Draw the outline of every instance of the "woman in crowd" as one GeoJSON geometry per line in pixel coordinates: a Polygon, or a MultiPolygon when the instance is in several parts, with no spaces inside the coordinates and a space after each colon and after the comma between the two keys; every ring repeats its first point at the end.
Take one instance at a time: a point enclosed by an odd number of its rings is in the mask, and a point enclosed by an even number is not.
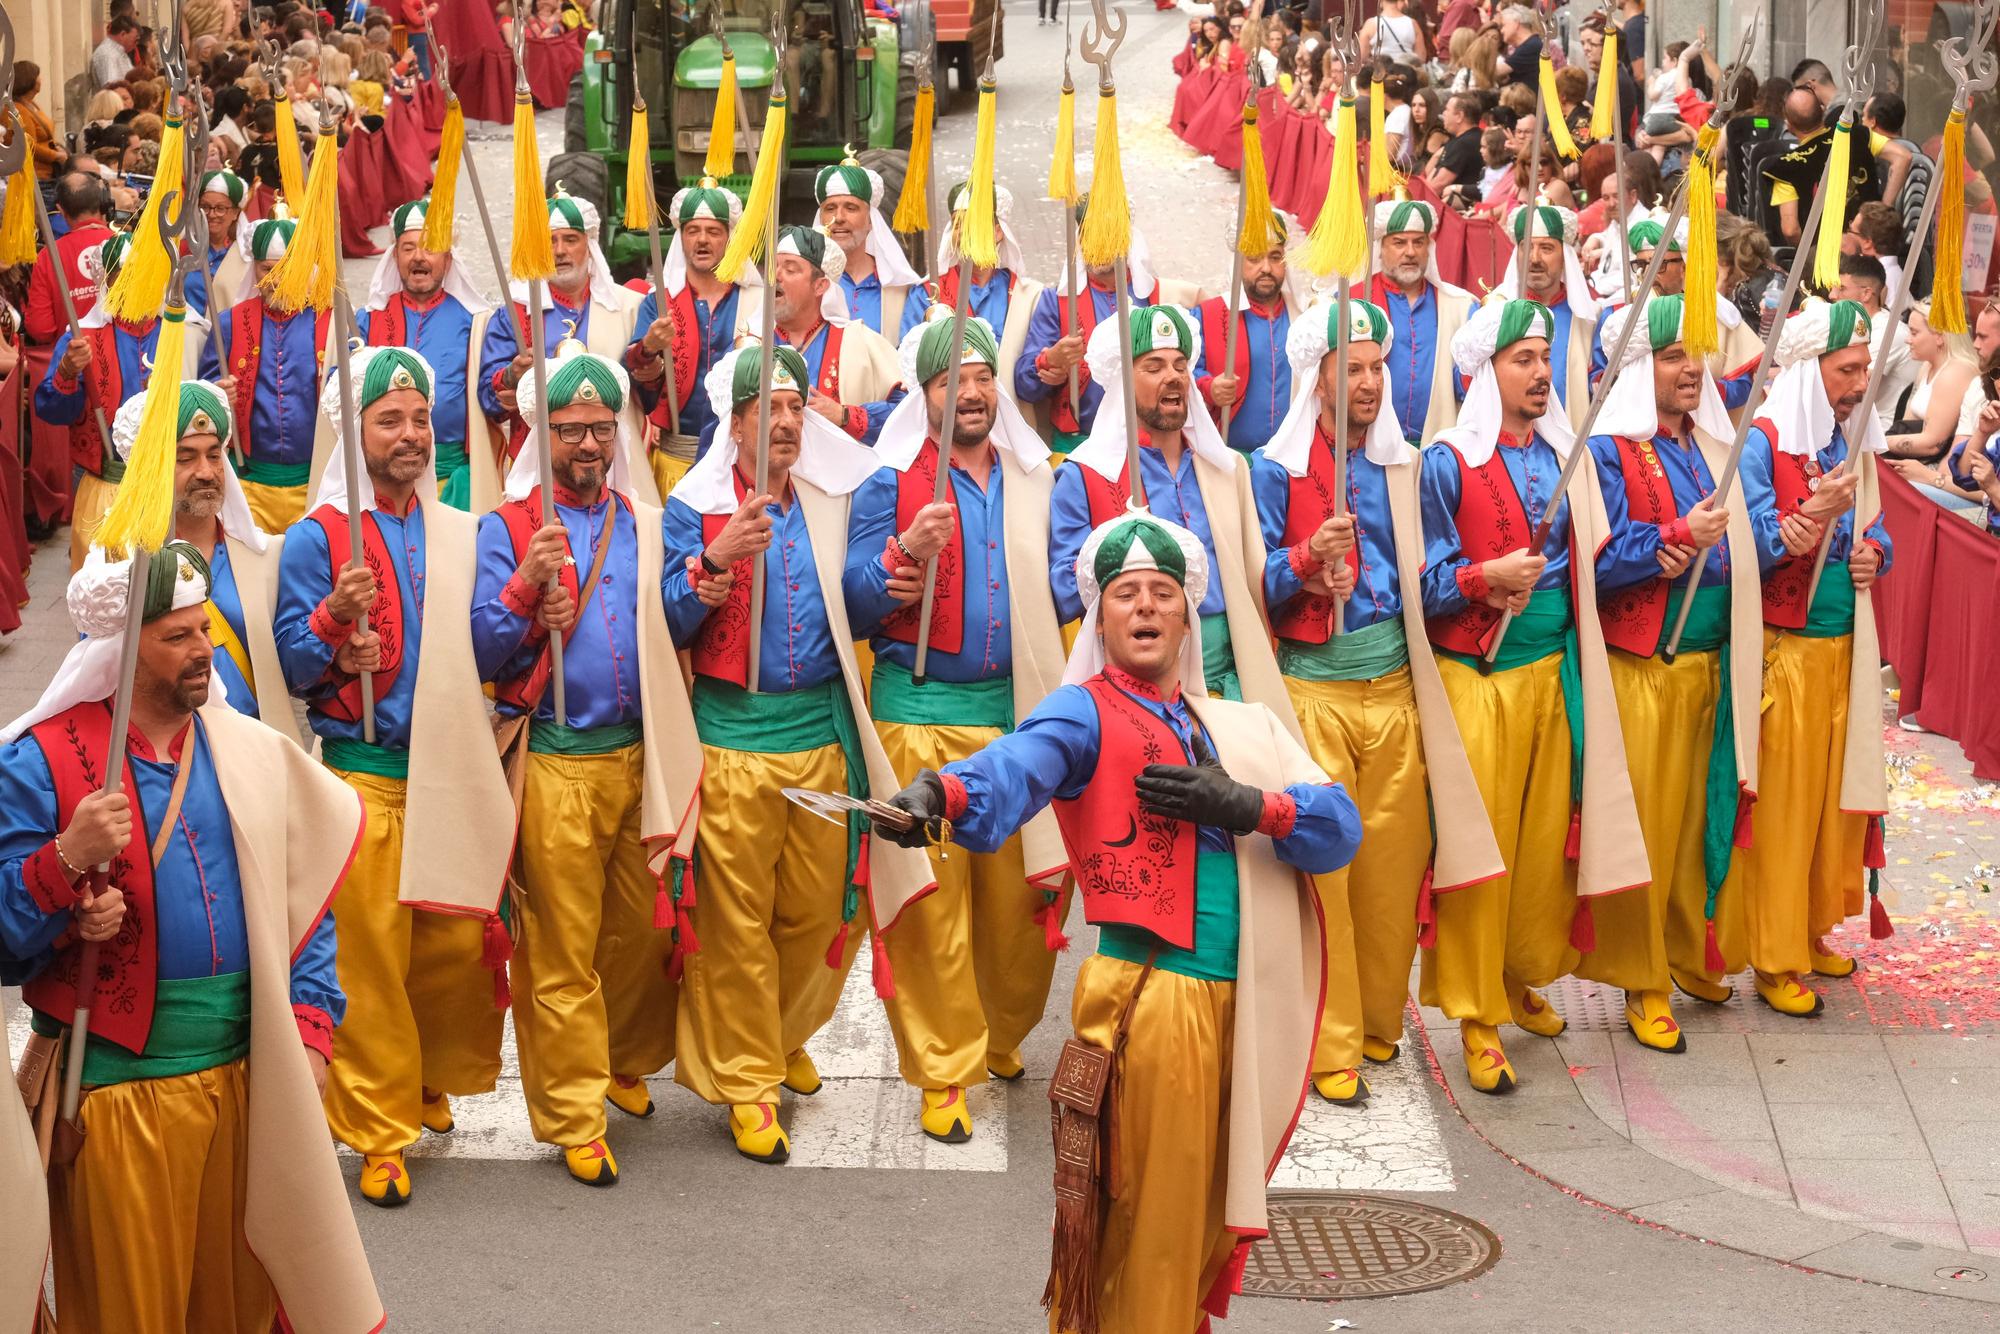
{"type": "Polygon", "coordinates": [[[1942,334],[1929,325],[1929,300],[1913,305],[1907,327],[1908,351],[1920,369],[1903,416],[1887,439],[1892,465],[1908,479],[1919,484],[1941,485],[1942,470],[1935,467],[1951,447],[1964,400],[1978,378],[1978,361],[1969,334],[1942,334]]]}
{"type": "Polygon", "coordinates": [[[43,180],[51,179],[66,156],[56,140],[53,123],[37,101],[41,88],[41,70],[36,63],[24,60],[16,62],[12,75],[11,93],[13,102],[26,132],[37,178],[43,180]]]}
{"type": "Polygon", "coordinates": [[[1306,37],[1300,41],[1294,56],[1292,85],[1287,96],[1287,103],[1293,110],[1309,114],[1318,114],[1318,101],[1321,89],[1320,74],[1324,44],[1316,38],[1306,37]]]}
{"type": "Polygon", "coordinates": [[[1451,137],[1442,125],[1442,99],[1436,88],[1424,87],[1416,90],[1410,102],[1411,124],[1411,159],[1413,166],[1425,164],[1451,137]]]}
{"type": "Polygon", "coordinates": [[[1381,0],[1378,14],[1363,23],[1358,36],[1358,55],[1364,63],[1379,55],[1393,60],[1421,63],[1429,58],[1430,47],[1422,25],[1410,12],[1410,0],[1381,0]]]}

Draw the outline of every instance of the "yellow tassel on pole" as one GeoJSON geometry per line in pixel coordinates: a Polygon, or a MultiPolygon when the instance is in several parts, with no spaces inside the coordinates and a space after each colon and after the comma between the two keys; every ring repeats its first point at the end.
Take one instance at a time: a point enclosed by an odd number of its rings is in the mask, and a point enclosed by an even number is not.
{"type": "Polygon", "coordinates": [[[421,243],[424,249],[438,253],[450,252],[455,241],[455,198],[465,138],[464,116],[459,101],[453,96],[448,101],[421,243]]]}
{"type": "Polygon", "coordinates": [[[272,305],[283,311],[330,310],[340,265],[338,222],[338,136],[329,132],[319,137],[310,167],[298,225],[288,243],[286,253],[260,284],[272,305]]]}
{"type": "Polygon", "coordinates": [[[782,86],[774,86],[758,148],[753,177],[741,217],[731,233],[729,244],[716,269],[717,276],[724,282],[737,282],[746,265],[760,256],[768,217],[777,204],[778,177],[781,173],[787,114],[787,101],[782,86]]]}
{"type": "Polygon", "coordinates": [[[908,234],[923,232],[929,225],[927,201],[929,172],[931,167],[933,126],[935,114],[935,90],[931,85],[919,86],[915,96],[913,128],[906,172],[891,223],[893,229],[908,234]]]}
{"type": "Polygon", "coordinates": [[[629,230],[644,230],[653,224],[653,214],[649,175],[651,167],[648,113],[645,102],[635,99],[631,115],[631,125],[625,186],[624,225],[629,230]]]}
{"type": "Polygon", "coordinates": [[[1827,192],[1816,239],[1813,263],[1814,283],[1823,291],[1829,291],[1839,280],[1839,262],[1841,254],[1841,239],[1846,223],[1853,128],[1844,118],[1835,130],[1823,189],[1827,192]]]}
{"type": "Polygon", "coordinates": [[[1047,198],[1073,204],[1077,196],[1074,165],[1075,147],[1075,93],[1073,85],[1066,78],[1060,96],[1047,198]]]}
{"type": "Polygon", "coordinates": [[[31,191],[37,189],[34,156],[26,140],[26,132],[16,112],[14,134],[22,152],[21,166],[8,180],[4,211],[0,211],[0,268],[32,263],[37,254],[37,227],[31,191]]]}
{"type": "Polygon", "coordinates": [[[181,118],[177,114],[166,120],[154,182],[133,231],[132,245],[107,297],[109,314],[130,322],[149,320],[159,314],[165,297],[173,261],[159,235],[157,223],[163,200],[170,192],[183,195],[175,201],[178,209],[194,203],[183,196],[184,130],[181,118]]]}
{"type": "Polygon", "coordinates": [[[704,165],[704,174],[719,180],[733,174],[736,153],[735,140],[738,79],[735,58],[730,54],[725,56],[717,89],[710,134],[704,165]]]}
{"type": "Polygon", "coordinates": [[[1560,97],[1556,84],[1554,68],[1551,57],[1545,53],[1541,58],[1539,75],[1540,93],[1544,109],[1544,120],[1559,155],[1566,160],[1574,160],[1578,155],[1578,150],[1562,111],[1560,97]]]}
{"type": "Polygon", "coordinates": [[[968,181],[968,196],[965,219],[960,238],[962,253],[976,269],[992,269],[998,264],[996,207],[994,181],[997,128],[997,85],[983,80],[980,84],[973,159],[968,181]]]}
{"type": "Polygon", "coordinates": [[[1963,266],[1966,116],[1963,110],[1954,105],[1944,130],[1934,189],[1944,191],[1940,197],[1934,253],[1932,301],[1929,317],[1930,327],[1941,333],[1964,333],[1968,331],[1967,313],[1960,279],[1963,266]]]}
{"type": "MultiPolygon", "coordinates": [[[[1683,342],[1690,356],[1704,359],[1721,349],[1715,294],[1718,289],[1718,263],[1713,153],[1720,131],[1705,125],[1699,132],[1687,179],[1688,227],[1684,289],[1689,298],[1684,304],[1683,342]]],[[[1672,238],[1664,236],[1659,244],[1669,244],[1672,238]]]]}
{"type": "Polygon", "coordinates": [[[548,279],[555,271],[550,235],[548,198],[544,185],[536,138],[533,100],[527,92],[517,93],[513,129],[513,190],[514,214],[509,266],[511,277],[523,280],[548,279]]]}
{"type": "Polygon", "coordinates": [[[171,305],[162,315],[154,357],[154,372],[149,378],[139,429],[126,463],[126,469],[113,500],[94,533],[86,536],[118,560],[127,557],[135,546],[155,552],[169,539],[174,509],[174,485],[179,438],[178,424],[185,343],[185,307],[171,305]]]}
{"type": "Polygon", "coordinates": [[[1115,90],[1101,90],[1094,143],[1094,176],[1080,235],[1080,248],[1085,265],[1092,267],[1106,266],[1129,253],[1131,229],[1130,209],[1123,177],[1118,132],[1115,90]]]}
{"type": "Polygon", "coordinates": [[[1343,96],[1339,101],[1336,123],[1336,139],[1327,194],[1309,235],[1303,261],[1309,271],[1323,278],[1338,274],[1357,277],[1366,259],[1366,243],[1360,196],[1358,152],[1356,141],[1358,116],[1354,98],[1343,96]]]}
{"type": "Polygon", "coordinates": [[[1597,97],[1593,103],[1589,134],[1594,141],[1602,142],[1611,139],[1617,131],[1613,113],[1614,94],[1617,87],[1618,54],[1619,42],[1617,29],[1607,26],[1604,36],[1603,49],[1596,83],[1597,97]]]}
{"type": "Polygon", "coordinates": [[[1373,79],[1370,86],[1370,153],[1368,179],[1369,194],[1375,198],[1387,198],[1406,184],[1404,177],[1394,168],[1388,153],[1386,125],[1387,102],[1381,79],[1373,79]]]}
{"type": "Polygon", "coordinates": [[[1263,154],[1256,105],[1252,101],[1243,110],[1241,179],[1244,193],[1243,223],[1238,239],[1238,253],[1248,259],[1264,255],[1282,243],[1283,235],[1279,230],[1270,199],[1267,169],[1263,154]]]}
{"type": "Polygon", "coordinates": [[[276,143],[282,191],[288,204],[297,212],[306,192],[306,172],[292,105],[287,91],[278,91],[275,100],[274,138],[276,143]]]}

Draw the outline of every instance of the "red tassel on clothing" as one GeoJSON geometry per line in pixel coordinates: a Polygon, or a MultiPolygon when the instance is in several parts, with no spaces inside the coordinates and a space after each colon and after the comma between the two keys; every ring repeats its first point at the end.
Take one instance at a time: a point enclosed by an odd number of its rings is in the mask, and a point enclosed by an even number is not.
{"type": "Polygon", "coordinates": [[[489,969],[500,969],[513,956],[513,943],[504,923],[495,913],[487,919],[484,925],[482,948],[482,965],[489,969]]]}
{"type": "Polygon", "coordinates": [[[1045,905],[1035,914],[1044,929],[1045,947],[1052,952],[1066,951],[1070,943],[1069,938],[1063,933],[1058,915],[1059,900],[1045,905]]]}
{"type": "Polygon", "coordinates": [[[875,994],[883,1000],[892,999],[896,996],[892,968],[886,948],[879,931],[871,932],[872,966],[875,994]]]}
{"type": "Polygon", "coordinates": [[[511,1006],[511,994],[507,967],[503,964],[493,968],[494,991],[493,1002],[495,1010],[505,1011],[511,1006]]]}
{"type": "Polygon", "coordinates": [[[1748,791],[1739,790],[1739,799],[1732,839],[1733,847],[1749,850],[1753,845],[1753,817],[1754,800],[1748,791]]]}
{"type": "Polygon", "coordinates": [[[853,883],[862,888],[868,888],[871,882],[870,863],[870,852],[871,844],[869,831],[864,831],[859,835],[853,883]]]}
{"type": "Polygon", "coordinates": [[[1244,1272],[1251,1244],[1248,1238],[1239,1241],[1222,1268],[1201,1304],[1201,1308],[1209,1317],[1226,1318],[1231,1296],[1241,1292],[1244,1272]]]}
{"type": "Polygon", "coordinates": [[[1710,973],[1721,975],[1728,971],[1726,961],[1720,949],[1714,920],[1711,918],[1706,921],[1705,966],[1710,973]]]}
{"type": "Polygon", "coordinates": [[[832,969],[837,969],[841,966],[850,932],[850,924],[843,919],[829,947],[825,957],[826,965],[832,969]]]}
{"type": "Polygon", "coordinates": [[[675,923],[677,932],[676,953],[682,955],[691,955],[701,949],[685,899],[675,908],[675,923]]]}
{"type": "Polygon", "coordinates": [[[1868,868],[1883,868],[1886,864],[1882,818],[1878,815],[1870,815],[1867,820],[1865,830],[1863,865],[1868,868]]]}
{"type": "Polygon", "coordinates": [[[1418,943],[1420,947],[1431,948],[1436,944],[1437,928],[1433,864],[1427,867],[1421,883],[1416,908],[1416,920],[1419,925],[1418,943]]]}
{"type": "Polygon", "coordinates": [[[1872,939],[1879,940],[1888,939],[1894,935],[1894,930],[1885,906],[1878,895],[1870,895],[1870,934],[1872,939]]]}
{"type": "Polygon", "coordinates": [[[1570,944],[1581,953],[1592,953],[1596,947],[1596,935],[1590,898],[1580,896],[1573,916],[1570,934],[1570,944]]]}
{"type": "Polygon", "coordinates": [[[672,928],[675,918],[674,904],[663,880],[656,885],[653,918],[653,926],[656,931],[672,928]]]}
{"type": "Polygon", "coordinates": [[[1581,825],[1581,804],[1574,804],[1565,844],[1564,855],[1567,861],[1575,862],[1580,860],[1581,825]]]}

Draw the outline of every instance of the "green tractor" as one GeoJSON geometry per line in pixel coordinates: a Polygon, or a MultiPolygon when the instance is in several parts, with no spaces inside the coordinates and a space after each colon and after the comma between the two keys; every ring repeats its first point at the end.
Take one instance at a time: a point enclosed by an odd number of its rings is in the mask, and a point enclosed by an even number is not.
{"type": "Polygon", "coordinates": [[[882,175],[888,199],[893,200],[905,173],[917,82],[913,48],[905,48],[895,23],[865,11],[861,0],[714,0],[696,11],[684,0],[604,0],[601,26],[587,38],[584,69],[571,88],[565,119],[565,151],[550,162],[546,181],[598,206],[607,258],[620,278],[644,271],[648,249],[646,233],[626,231],[622,225],[632,101],[636,90],[648,106],[655,192],[663,211],[676,190],[699,180],[706,156],[726,41],[735,58],[740,93],[735,168],[721,183],[747,195],[752,162],[777,70],[770,34],[774,19],[782,16],[787,37],[784,77],[790,106],[780,207],[787,220],[808,220],[813,212],[812,177],[852,147],[860,161],[882,175]]]}

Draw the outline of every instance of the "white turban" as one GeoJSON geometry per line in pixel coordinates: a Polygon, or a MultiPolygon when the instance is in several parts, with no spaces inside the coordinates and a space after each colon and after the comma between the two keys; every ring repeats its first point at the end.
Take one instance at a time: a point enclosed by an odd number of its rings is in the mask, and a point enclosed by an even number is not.
{"type": "MultiPolygon", "coordinates": [[[[1455,367],[1471,381],[1455,427],[1440,433],[1438,438],[1452,443],[1470,466],[1480,467],[1491,458],[1497,445],[1502,416],[1500,389],[1491,362],[1498,348],[1503,319],[1513,300],[1494,298],[1478,309],[1452,338],[1451,351],[1455,367]]],[[[1552,387],[1544,414],[1534,424],[1534,430],[1564,459],[1575,443],[1574,433],[1562,405],[1552,387]]],[[[1521,335],[1552,338],[1553,317],[1545,312],[1535,314],[1532,332],[1521,335]]]]}

